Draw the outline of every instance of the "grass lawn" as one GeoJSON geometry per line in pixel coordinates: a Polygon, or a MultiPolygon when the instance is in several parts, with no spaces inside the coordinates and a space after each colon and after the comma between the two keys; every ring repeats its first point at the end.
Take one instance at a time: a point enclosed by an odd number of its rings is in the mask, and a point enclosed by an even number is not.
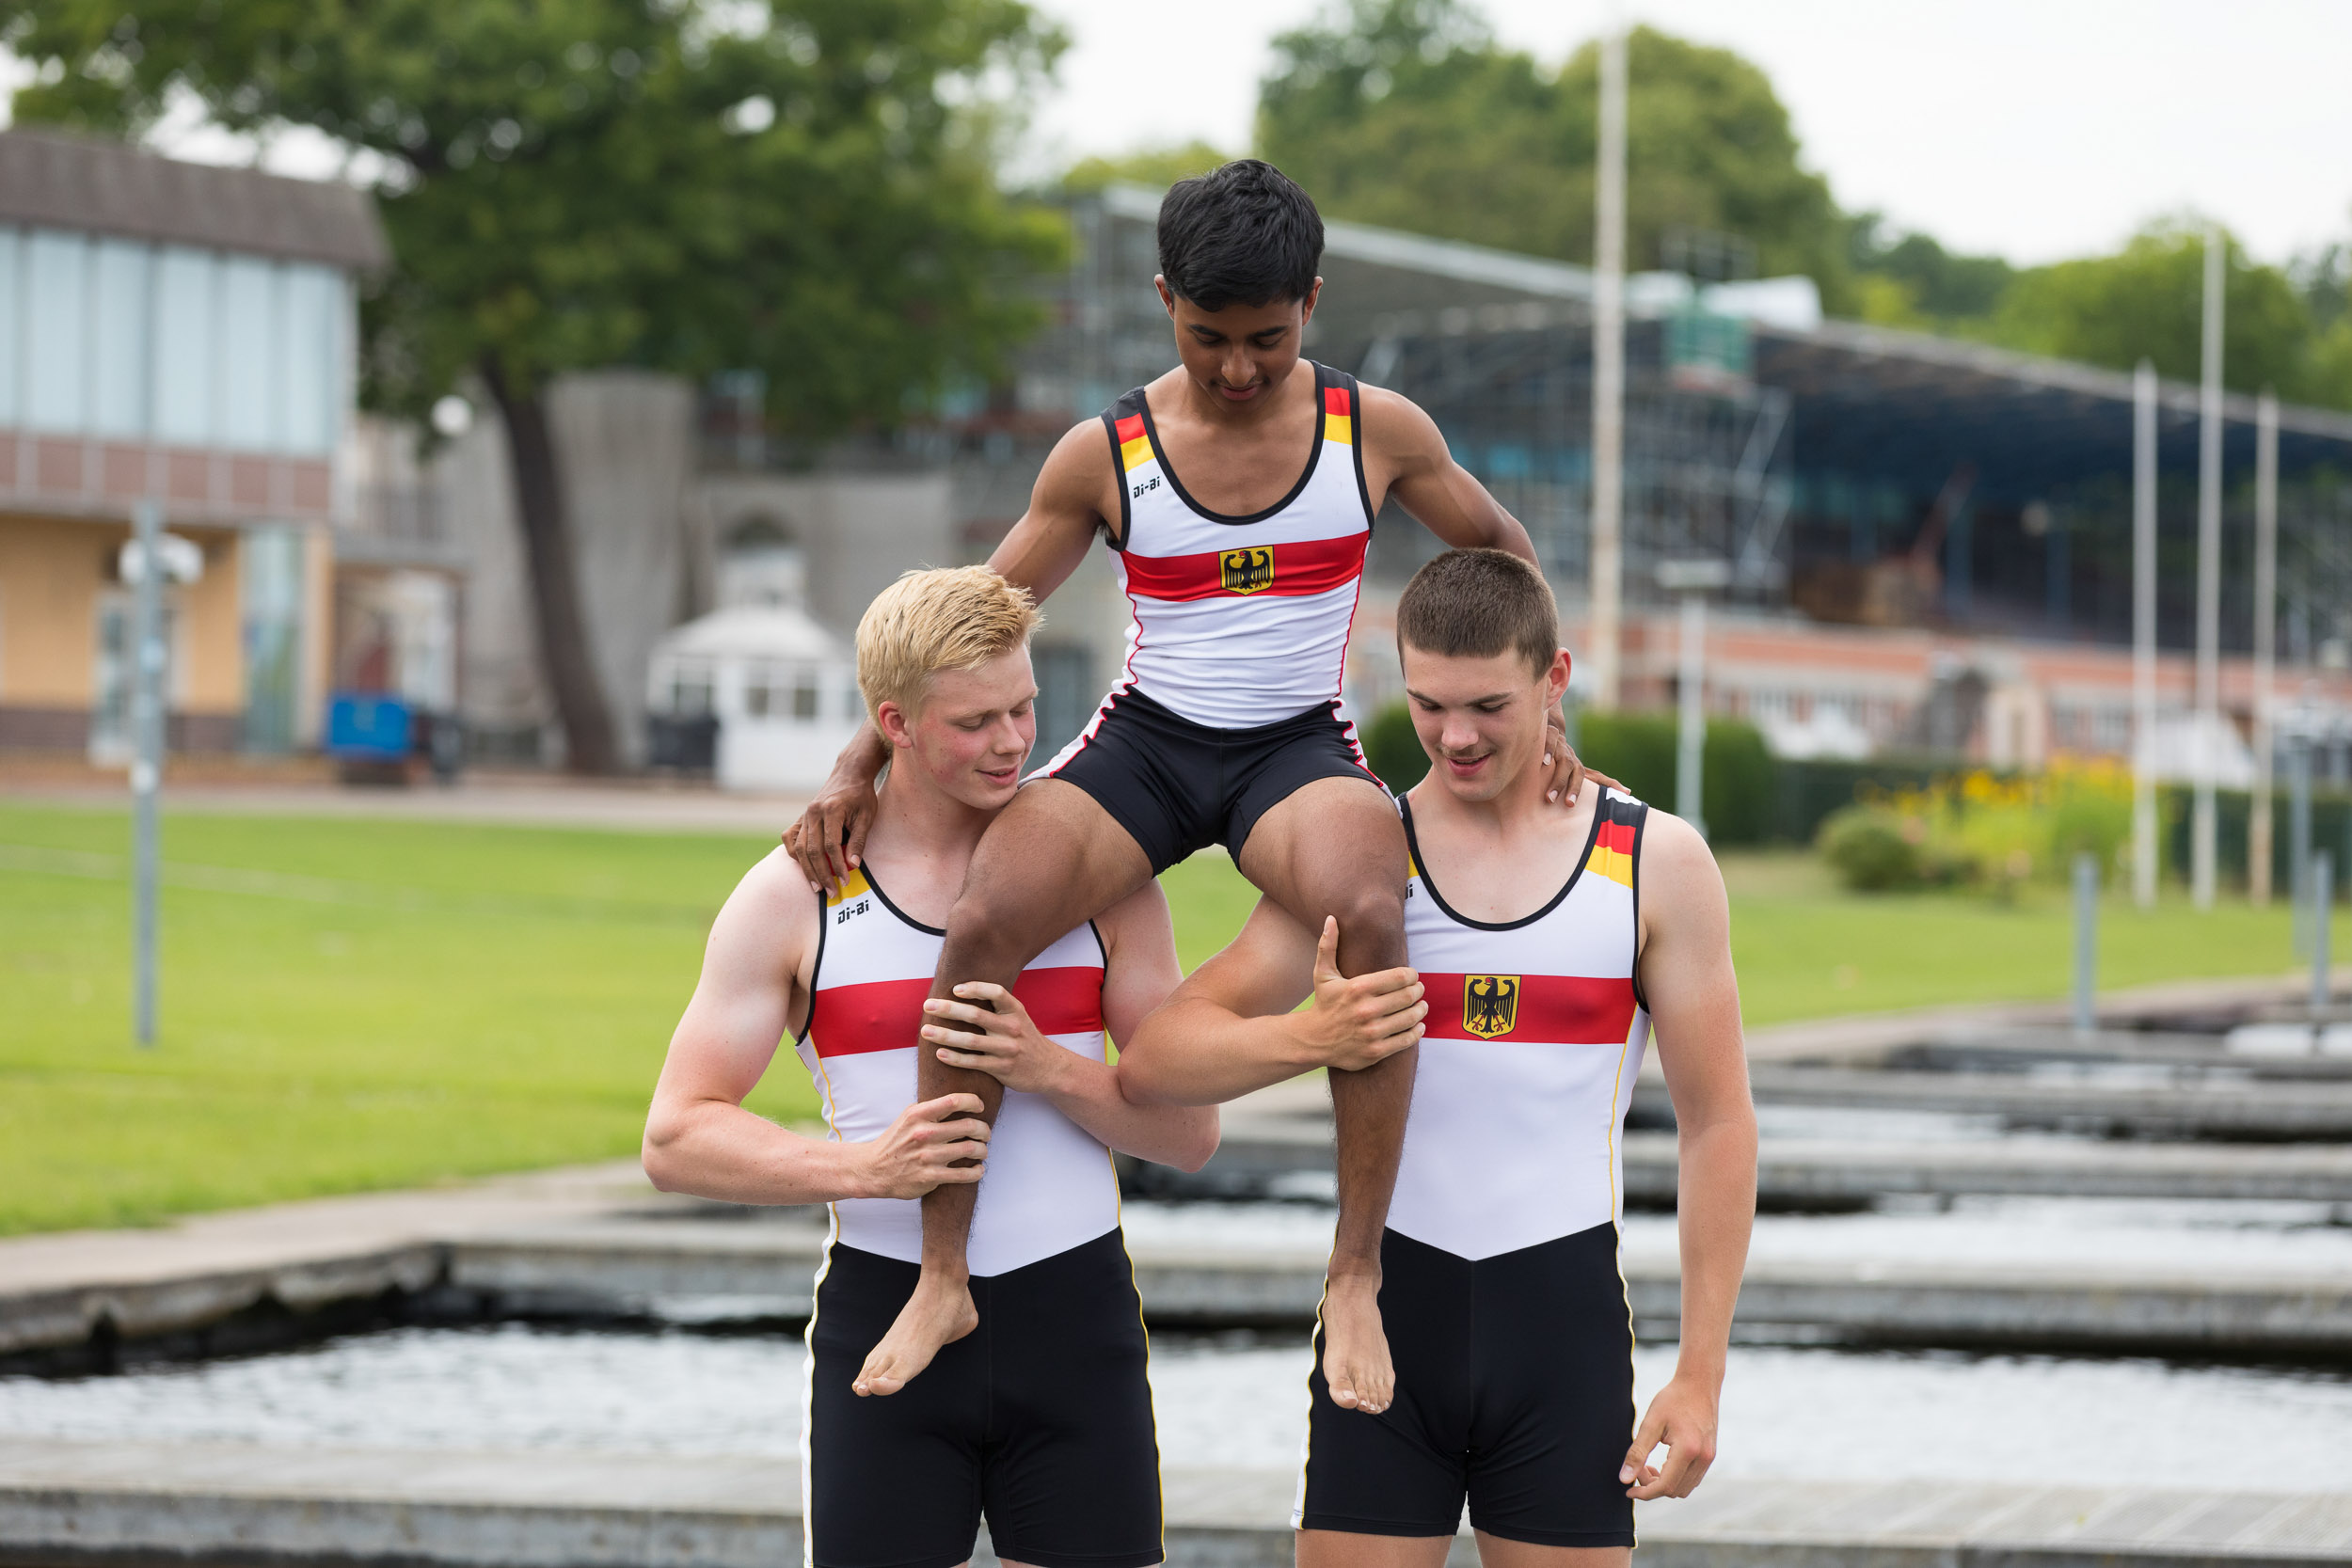
{"type": "MultiPolygon", "coordinates": [[[[127,818],[121,814],[0,804],[0,1232],[151,1221],[171,1213],[630,1154],[668,1035],[693,982],[705,929],[741,870],[772,842],[753,837],[547,831],[394,822],[175,815],[166,817],[161,1044],[142,1053],[128,1044],[127,818]]],[[[2064,903],[2055,893],[2012,910],[1946,896],[1861,901],[1836,895],[1802,856],[1734,857],[1734,932],[1752,1022],[1933,1003],[2060,994],[2071,952],[2064,903]]],[[[2110,905],[2105,942],[2106,984],[2287,968],[2287,915],[2229,907],[2200,919],[2176,902],[2147,916],[2110,905]]],[[[1253,895],[1221,857],[1200,857],[1168,878],[1184,961],[1196,963],[1237,927],[1253,895]]],[[[787,1121],[814,1115],[809,1085],[786,1052],[751,1103],[787,1121]]]]}

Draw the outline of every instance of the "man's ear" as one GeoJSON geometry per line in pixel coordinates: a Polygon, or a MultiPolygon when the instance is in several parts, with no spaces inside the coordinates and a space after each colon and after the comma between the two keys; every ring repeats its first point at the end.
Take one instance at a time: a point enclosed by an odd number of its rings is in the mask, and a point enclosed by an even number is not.
{"type": "Polygon", "coordinates": [[[885,740],[895,749],[912,750],[914,744],[912,734],[911,716],[896,703],[886,701],[878,705],[875,717],[876,726],[885,740]]]}
{"type": "Polygon", "coordinates": [[[1556,705],[1563,700],[1569,687],[1572,664],[1568,651],[1564,648],[1557,651],[1553,661],[1546,673],[1547,701],[1549,705],[1556,705]]]}
{"type": "Polygon", "coordinates": [[[1324,280],[1317,277],[1303,303],[1301,321],[1302,330],[1312,316],[1324,280]]]}
{"type": "Polygon", "coordinates": [[[1175,314],[1175,296],[1164,275],[1155,275],[1153,281],[1165,309],[1172,322],[1175,314]]]}

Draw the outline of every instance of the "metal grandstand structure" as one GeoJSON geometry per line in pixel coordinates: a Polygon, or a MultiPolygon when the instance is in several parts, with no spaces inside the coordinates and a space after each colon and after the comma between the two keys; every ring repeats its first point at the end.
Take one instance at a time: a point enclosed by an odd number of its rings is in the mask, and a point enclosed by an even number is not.
{"type": "MultiPolygon", "coordinates": [[[[1713,285],[1657,272],[1629,280],[1625,587],[1629,605],[1660,602],[1651,569],[1661,560],[1713,556],[1735,565],[1734,598],[1760,611],[2121,645],[2130,639],[2130,376],[1920,334],[1808,318],[1779,280],[1713,285]],[[1872,585],[1889,573],[1918,589],[1886,601],[1872,585]]],[[[1527,524],[1565,602],[1582,597],[1590,476],[1591,273],[1574,265],[1333,221],[1310,352],[1411,397],[1438,420],[1457,457],[1527,524]]],[[[1015,402],[1040,440],[1174,362],[1165,317],[1152,290],[1157,192],[1115,185],[1073,204],[1073,264],[1052,287],[1053,323],[1025,356],[1015,402]]],[[[2352,415],[2289,405],[2280,420],[2280,657],[2294,663],[2352,641],[2352,415]]],[[[2185,648],[2192,639],[2196,388],[2166,383],[2160,398],[2160,642],[2185,648]]],[[[2224,647],[2249,647],[2254,399],[2227,398],[2224,647]]],[[[1375,538],[1375,572],[1395,581],[1436,546],[1417,529],[1396,528],[1375,538]]]]}

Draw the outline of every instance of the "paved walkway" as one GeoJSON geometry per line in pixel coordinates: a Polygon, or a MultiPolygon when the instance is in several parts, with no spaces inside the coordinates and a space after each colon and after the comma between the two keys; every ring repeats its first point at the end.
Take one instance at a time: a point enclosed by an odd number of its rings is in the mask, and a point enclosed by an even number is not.
{"type": "MultiPolygon", "coordinates": [[[[765,1568],[801,1556],[799,1467],[783,1460],[584,1453],[299,1449],[225,1444],[95,1444],[0,1439],[0,1548],[21,1561],[49,1552],[129,1565],[254,1557],[324,1564],[395,1560],[466,1568],[765,1568]]],[[[1691,1499],[1639,1504],[1640,1561],[1649,1568],[1787,1561],[1834,1568],[1996,1561],[2020,1568],[2131,1567],[2241,1560],[2273,1565],[2352,1563],[2352,1496],[1904,1481],[1856,1483],[1714,1478],[1691,1499]]],[[[1293,1544],[1287,1518],[1295,1478],[1284,1472],[1173,1469],[1165,1478],[1170,1565],[1288,1565],[1293,1544]]],[[[1475,1561],[1466,1536],[1449,1560],[1475,1561]]]]}
{"type": "MultiPolygon", "coordinates": [[[[705,784],[572,781],[560,775],[480,772],[464,775],[454,785],[421,784],[408,788],[344,786],[330,783],[239,784],[206,782],[165,785],[163,810],[276,816],[323,816],[599,829],[656,832],[702,832],[778,834],[805,806],[804,795],[728,793],[705,784]]],[[[10,782],[0,777],[0,798],[28,803],[96,808],[128,806],[128,792],[117,783],[10,782]]]]}

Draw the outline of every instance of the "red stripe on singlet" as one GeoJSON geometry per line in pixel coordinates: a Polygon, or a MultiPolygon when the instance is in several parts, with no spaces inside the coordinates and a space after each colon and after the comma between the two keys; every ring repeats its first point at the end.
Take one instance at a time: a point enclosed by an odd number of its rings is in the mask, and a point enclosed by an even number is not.
{"type": "Polygon", "coordinates": [[[1518,982],[1516,1007],[1509,1029],[1481,1037],[1465,1026],[1466,981],[1481,976],[1421,972],[1428,1009],[1424,1031],[1429,1037],[1477,1039],[1482,1037],[1546,1044],[1624,1044],[1638,1005],[1630,977],[1584,977],[1534,974],[1502,977],[1518,982]]]}
{"type": "MultiPolygon", "coordinates": [[[[924,1019],[922,1005],[931,991],[932,980],[928,977],[819,988],[814,999],[808,1034],[820,1058],[912,1048],[921,1043],[918,1033],[924,1019]]],[[[1041,1033],[1051,1036],[1100,1031],[1104,1027],[1101,1006],[1102,968],[1075,966],[1025,971],[1013,990],[1041,1033]]]]}
{"type": "Polygon", "coordinates": [[[1597,837],[1597,847],[1629,856],[1633,853],[1636,832],[1634,825],[1629,822],[1607,820],[1600,825],[1597,837]]]}
{"type": "Polygon", "coordinates": [[[1270,547],[1154,558],[1128,552],[1124,558],[1130,594],[1164,601],[1188,601],[1213,597],[1244,597],[1261,594],[1290,597],[1315,594],[1347,586],[1360,576],[1369,538],[1367,531],[1342,537],[1272,546],[1272,581],[1263,588],[1248,591],[1227,585],[1227,560],[1270,547]]]}

